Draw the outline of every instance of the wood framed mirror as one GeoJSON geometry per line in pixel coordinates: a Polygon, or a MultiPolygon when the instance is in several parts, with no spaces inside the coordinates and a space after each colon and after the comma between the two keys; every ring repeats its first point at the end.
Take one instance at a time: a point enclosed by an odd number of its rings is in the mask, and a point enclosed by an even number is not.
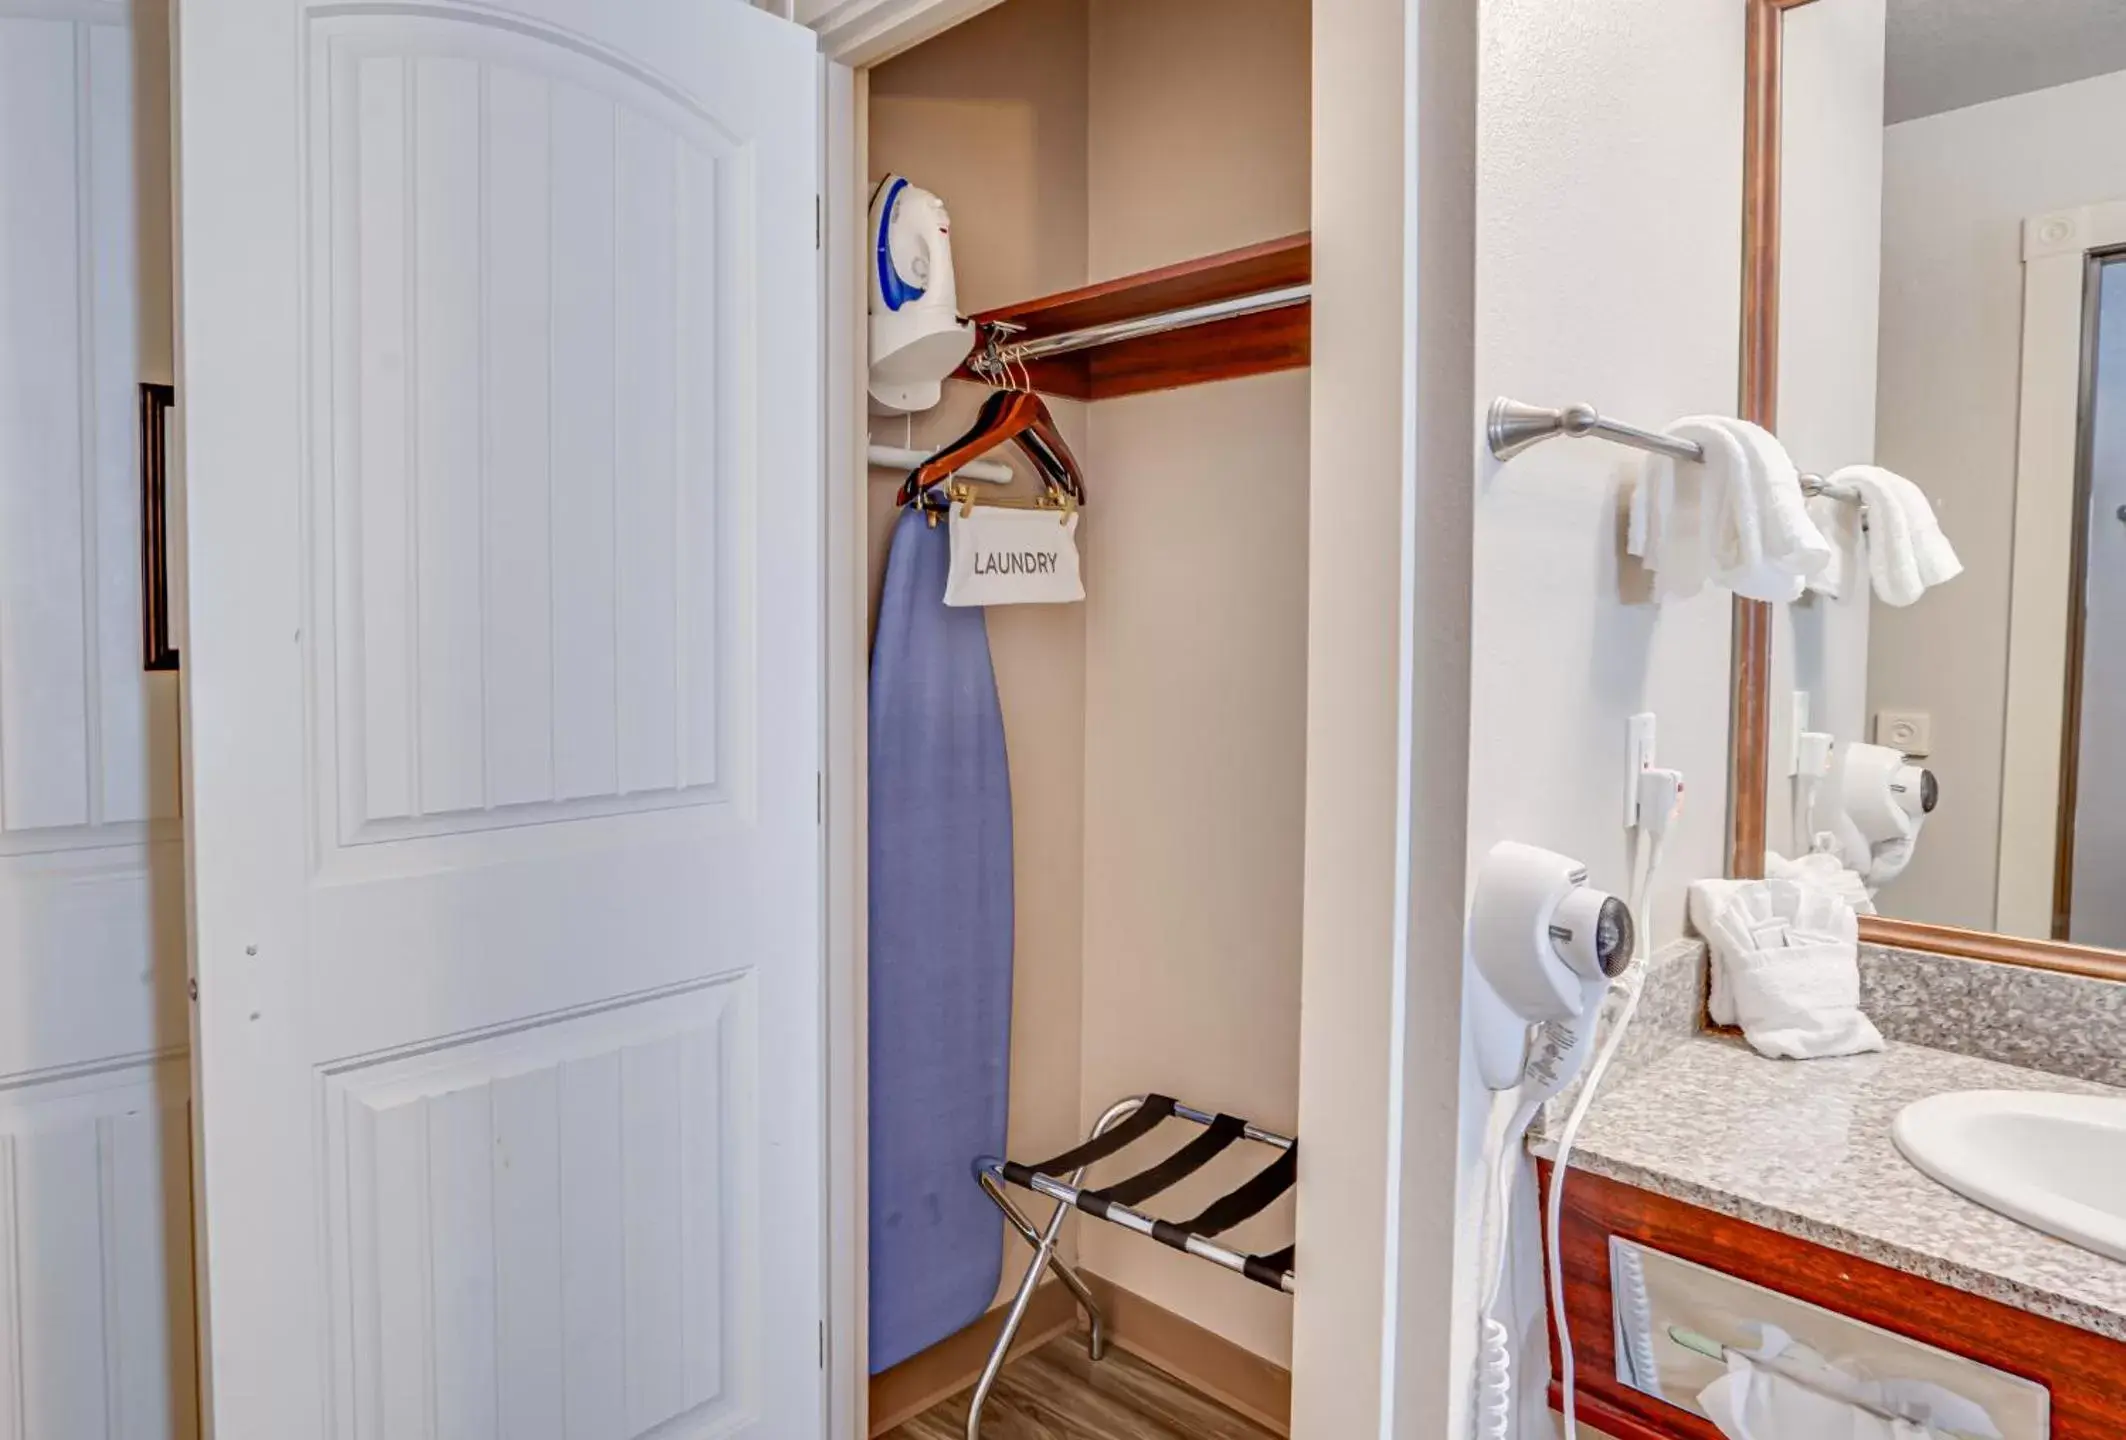
{"type": "Polygon", "coordinates": [[[1842,585],[1785,606],[1735,601],[1728,872],[1746,878],[1810,850],[1835,854],[1869,881],[1879,913],[1861,919],[1863,941],[2126,980],[2126,319],[2126,157],[2111,140],[2126,126],[2126,6],[2060,6],[2043,21],[2013,0],[1945,7],[1922,0],[1748,0],[1741,415],[1777,432],[1805,474],[1870,463],[1909,477],[1932,507],[1963,571],[1896,606],[1869,583],[1874,528],[1856,499],[1818,501],[1826,523],[1849,526],[1842,585]],[[1890,839],[1868,817],[1870,744],[1891,758],[1893,783],[1928,792],[1890,839]],[[1831,763],[1811,780],[1812,757],[1827,747],[1831,763]]]}

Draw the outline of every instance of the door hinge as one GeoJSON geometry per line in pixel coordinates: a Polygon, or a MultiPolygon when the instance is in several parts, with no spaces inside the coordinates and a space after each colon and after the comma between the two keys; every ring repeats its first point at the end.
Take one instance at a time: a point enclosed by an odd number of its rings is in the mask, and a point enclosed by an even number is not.
{"type": "Polygon", "coordinates": [[[816,823],[824,825],[824,772],[815,772],[816,823]]]}
{"type": "Polygon", "coordinates": [[[815,250],[821,249],[823,245],[823,196],[815,194],[815,250]]]}
{"type": "Polygon", "coordinates": [[[818,1326],[819,1344],[819,1365],[822,1370],[826,1369],[827,1358],[825,1325],[823,1320],[818,1326]]]}

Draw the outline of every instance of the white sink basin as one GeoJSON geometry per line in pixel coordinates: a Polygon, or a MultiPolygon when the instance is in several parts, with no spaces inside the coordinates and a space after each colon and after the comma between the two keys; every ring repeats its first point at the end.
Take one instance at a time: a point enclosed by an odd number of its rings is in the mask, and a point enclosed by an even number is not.
{"type": "Polygon", "coordinates": [[[1976,1202],[2099,1254],[2126,1262],[2126,1098],[1990,1090],[1943,1094],[1918,1101],[1901,1111],[1892,1129],[1897,1147],[1919,1170],[1976,1202]]]}

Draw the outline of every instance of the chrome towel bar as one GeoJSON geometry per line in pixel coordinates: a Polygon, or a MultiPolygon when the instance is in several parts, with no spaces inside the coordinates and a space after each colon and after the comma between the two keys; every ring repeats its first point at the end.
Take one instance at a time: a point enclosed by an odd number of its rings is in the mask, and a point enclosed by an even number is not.
{"type": "Polygon", "coordinates": [[[1696,442],[1681,440],[1604,417],[1590,405],[1578,404],[1556,409],[1534,406],[1504,397],[1493,400],[1488,412],[1486,432],[1491,454],[1503,461],[1540,442],[1560,435],[1576,438],[1592,436],[1634,448],[1690,461],[1703,461],[1704,451],[1696,442]]]}

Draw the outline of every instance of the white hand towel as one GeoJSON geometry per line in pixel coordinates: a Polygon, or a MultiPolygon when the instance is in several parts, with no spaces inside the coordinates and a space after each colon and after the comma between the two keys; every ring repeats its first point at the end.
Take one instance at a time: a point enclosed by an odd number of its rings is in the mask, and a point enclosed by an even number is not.
{"type": "MultiPolygon", "coordinates": [[[[1752,581],[1766,593],[1752,598],[1799,598],[1806,580],[1830,562],[1835,552],[1808,512],[1796,465],[1773,434],[1750,422],[1730,418],[1727,422],[1752,460],[1746,476],[1758,511],[1762,550],[1761,581],[1752,581]]],[[[1737,593],[1748,593],[1741,584],[1729,583],[1737,593]]]]}
{"type": "Polygon", "coordinates": [[[1011,509],[978,505],[954,505],[950,514],[949,565],[944,604],[958,607],[1082,601],[1085,597],[1076,542],[1077,514],[1048,510],[1011,509]]]}
{"type": "Polygon", "coordinates": [[[1858,1008],[1857,921],[1853,908],[1825,887],[1791,880],[1723,881],[1696,881],[1690,888],[1690,918],[1712,950],[1708,1009],[1716,1023],[1739,1025],[1751,1047],[1767,1057],[1801,1059],[1862,1053],[1884,1049],[1883,1036],[1858,1008]]]}
{"type": "Polygon", "coordinates": [[[1773,435],[1747,422],[1722,416],[1692,416],[1673,422],[1664,433],[1699,444],[1705,455],[1697,462],[1653,454],[1643,467],[1631,499],[1627,547],[1654,573],[1656,598],[1684,598],[1697,593],[1708,578],[1748,598],[1782,601],[1798,598],[1807,577],[1823,569],[1832,550],[1806,512],[1794,466],[1773,435]]]}
{"type": "Polygon", "coordinates": [[[1807,591],[1833,599],[1843,597],[1849,569],[1858,566],[1863,542],[1859,504],[1818,494],[1807,501],[1808,514],[1829,544],[1831,553],[1825,564],[1807,583],[1807,591]],[[1847,556],[1855,557],[1850,563],[1847,556]]]}
{"type": "Polygon", "coordinates": [[[1702,590],[1710,567],[1711,509],[1728,493],[1730,475],[1748,462],[1735,437],[1709,419],[1701,424],[1695,416],[1668,427],[1668,435],[1697,442],[1706,452],[1703,462],[1682,461],[1656,453],[1648,456],[1640,472],[1630,502],[1627,548],[1652,572],[1656,599],[1687,598],[1702,590]]]}
{"type": "Polygon", "coordinates": [[[1828,479],[1829,485],[1857,489],[1866,512],[1868,565],[1874,592],[1885,604],[1901,607],[1914,603],[1928,587],[1941,584],[1961,573],[1963,567],[1925,496],[1911,480],[1873,465],[1854,465],[1835,471],[1828,479]]]}

